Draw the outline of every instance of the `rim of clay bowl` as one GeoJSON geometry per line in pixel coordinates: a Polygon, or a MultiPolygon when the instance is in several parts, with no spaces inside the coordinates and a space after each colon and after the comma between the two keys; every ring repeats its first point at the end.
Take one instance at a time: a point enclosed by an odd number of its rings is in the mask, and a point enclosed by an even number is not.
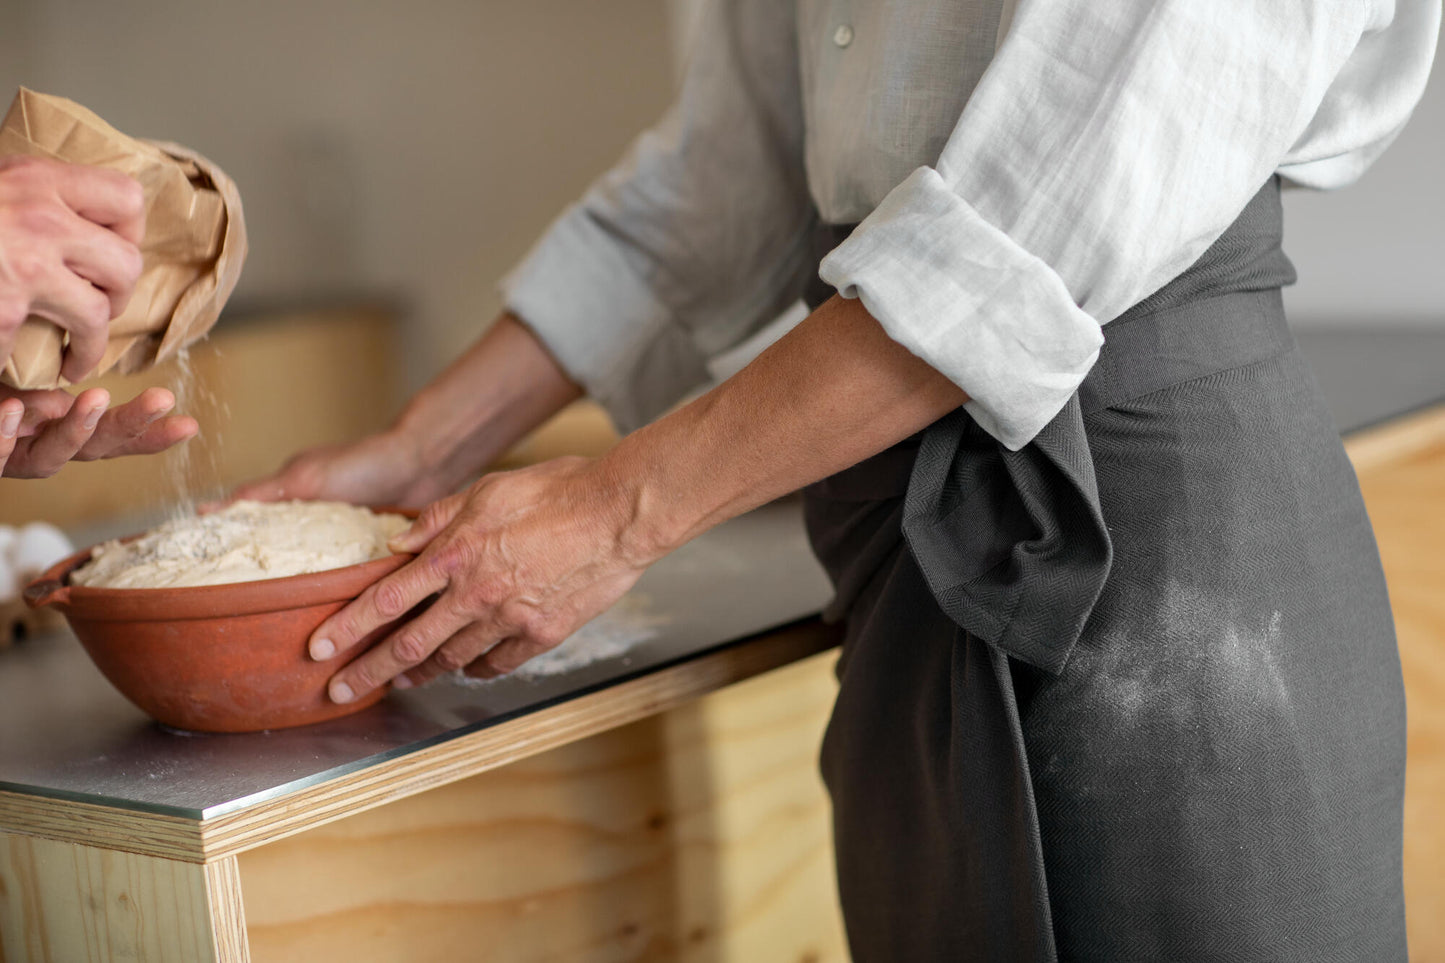
{"type": "MultiPolygon", "coordinates": [[[[73,585],[68,580],[70,573],[88,560],[98,545],[93,545],[62,559],[26,586],[23,593],[25,603],[32,608],[51,606],[68,616],[97,621],[161,621],[223,617],[286,610],[351,600],[373,583],[417,557],[413,553],[399,553],[347,566],[284,577],[208,585],[161,588],[101,588],[73,585]]],[[[373,512],[403,515],[415,519],[417,510],[368,506],[373,512]]],[[[119,540],[128,541],[145,533],[137,533],[119,540]]]]}

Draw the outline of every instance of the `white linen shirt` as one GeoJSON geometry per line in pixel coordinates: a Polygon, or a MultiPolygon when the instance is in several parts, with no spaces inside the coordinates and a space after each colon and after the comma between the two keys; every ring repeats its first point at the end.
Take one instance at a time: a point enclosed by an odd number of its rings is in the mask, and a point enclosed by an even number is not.
{"type": "Polygon", "coordinates": [[[1317,189],[1355,180],[1399,132],[1424,89],[1439,29],[1440,0],[1108,0],[898,0],[720,0],[706,9],[678,101],[551,229],[503,283],[504,300],[625,431],[647,422],[706,379],[706,360],[736,344],[795,300],[815,266],[811,240],[816,223],[863,223],[823,261],[820,275],[846,297],[858,297],[892,337],[968,392],[974,420],[1010,448],[1021,448],[1061,409],[1096,360],[1104,325],[1183,271],[1219,236],[1272,173],[1317,189]]]}

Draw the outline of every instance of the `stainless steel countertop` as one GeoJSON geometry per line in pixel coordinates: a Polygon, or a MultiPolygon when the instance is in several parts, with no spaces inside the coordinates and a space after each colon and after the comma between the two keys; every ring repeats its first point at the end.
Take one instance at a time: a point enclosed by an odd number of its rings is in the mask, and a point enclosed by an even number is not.
{"type": "Polygon", "coordinates": [[[200,819],[228,813],[688,659],[820,612],[832,591],[807,545],[798,498],[772,504],[718,527],[654,565],[615,609],[591,625],[589,641],[616,651],[627,638],[640,640],[624,653],[581,666],[560,676],[505,678],[477,686],[444,679],[418,690],[392,693],[378,705],[350,717],[308,727],[247,735],[182,734],[154,723],[126,701],[96,670],[71,634],[29,640],[0,654],[0,789],[200,819]]]}

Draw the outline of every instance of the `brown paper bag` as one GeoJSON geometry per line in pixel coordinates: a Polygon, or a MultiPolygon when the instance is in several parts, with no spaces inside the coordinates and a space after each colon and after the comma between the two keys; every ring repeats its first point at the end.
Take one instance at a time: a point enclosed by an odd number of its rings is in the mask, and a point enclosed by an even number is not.
{"type": "MultiPolygon", "coordinates": [[[[41,94],[21,87],[0,130],[0,155],[27,154],[116,169],[136,178],[145,190],[147,213],[142,274],[126,310],[110,323],[108,347],[95,375],[111,369],[127,374],[168,359],[209,331],[238,280],[247,250],[241,202],[236,186],[218,167],[194,152],[174,144],[136,140],[121,133],[87,109],[65,98],[41,94]]],[[[59,386],[65,332],[44,319],[32,316],[22,324],[0,380],[16,388],[46,388],[59,386]]]]}

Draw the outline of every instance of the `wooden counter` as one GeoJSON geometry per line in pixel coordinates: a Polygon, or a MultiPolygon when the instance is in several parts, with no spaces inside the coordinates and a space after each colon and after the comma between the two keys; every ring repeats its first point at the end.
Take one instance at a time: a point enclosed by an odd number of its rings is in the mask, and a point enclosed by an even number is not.
{"type": "Polygon", "coordinates": [[[834,903],[826,802],[813,762],[833,693],[829,632],[814,620],[224,817],[193,820],[0,792],[0,931],[6,960],[305,960],[630,959],[669,956],[709,959],[840,959],[841,925],[834,903]]]}
{"type": "MultiPolygon", "coordinates": [[[[830,632],[813,619],[701,652],[493,723],[276,793],[189,815],[17,791],[0,792],[0,960],[598,960],[821,961],[847,958],[833,892],[826,797],[816,774],[815,755],[832,698],[830,632]]],[[[1413,959],[1445,961],[1445,827],[1445,597],[1440,552],[1445,535],[1445,409],[1435,409],[1349,439],[1375,525],[1395,605],[1410,708],[1405,872],[1413,959]]]]}

